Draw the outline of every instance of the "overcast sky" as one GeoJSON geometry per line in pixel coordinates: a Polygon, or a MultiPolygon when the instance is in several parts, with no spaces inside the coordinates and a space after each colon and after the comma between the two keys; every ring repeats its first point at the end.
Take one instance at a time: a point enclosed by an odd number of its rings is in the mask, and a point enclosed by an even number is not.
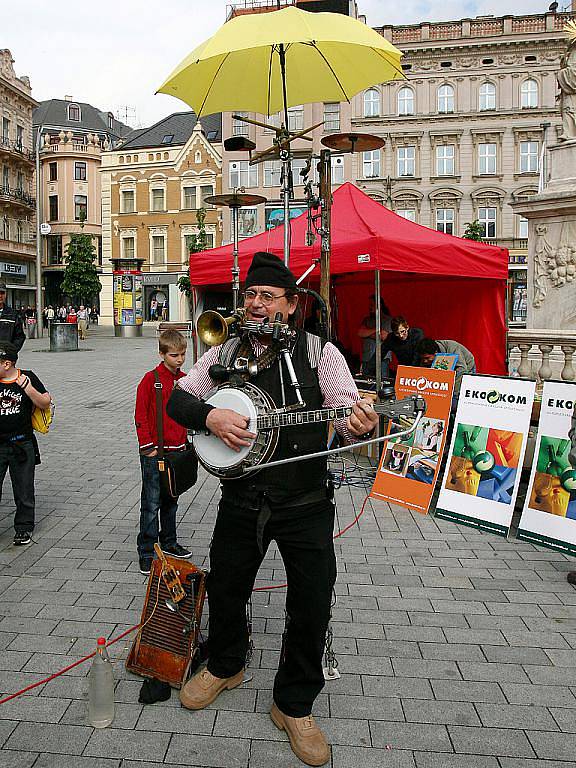
{"type": "MultiPolygon", "coordinates": [[[[149,125],[170,113],[189,109],[181,102],[166,95],[154,95],[155,90],[187,53],[216,31],[225,20],[228,0],[163,0],[158,4],[132,0],[102,3],[61,0],[56,4],[40,0],[16,0],[2,16],[0,31],[0,47],[11,50],[17,75],[29,75],[35,97],[38,101],[70,95],[76,100],[89,103],[105,111],[112,111],[122,120],[128,106],[128,123],[135,127],[149,125]]],[[[525,14],[542,12],[549,6],[548,0],[406,0],[389,4],[381,0],[358,0],[359,9],[371,26],[457,19],[484,14],[525,14]]],[[[568,4],[566,0],[560,0],[560,8],[568,4]]]]}

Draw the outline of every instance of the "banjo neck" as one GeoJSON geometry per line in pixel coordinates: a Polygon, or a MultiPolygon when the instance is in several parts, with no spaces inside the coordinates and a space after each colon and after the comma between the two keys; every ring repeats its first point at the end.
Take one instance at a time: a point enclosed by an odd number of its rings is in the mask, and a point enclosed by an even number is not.
{"type": "MultiPolygon", "coordinates": [[[[257,429],[262,430],[273,429],[282,427],[330,421],[337,419],[346,418],[352,413],[352,407],[337,407],[306,411],[302,411],[262,414],[257,417],[257,429]]],[[[413,417],[415,413],[413,398],[408,398],[403,401],[396,401],[389,403],[373,404],[374,411],[389,418],[397,418],[403,416],[413,417]]]]}

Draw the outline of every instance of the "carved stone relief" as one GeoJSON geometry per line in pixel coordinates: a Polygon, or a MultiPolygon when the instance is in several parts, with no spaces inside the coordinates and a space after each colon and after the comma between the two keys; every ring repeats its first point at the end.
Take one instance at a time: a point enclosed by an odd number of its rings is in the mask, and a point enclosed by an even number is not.
{"type": "Polygon", "coordinates": [[[559,289],[567,283],[573,282],[576,278],[576,221],[566,221],[555,224],[536,224],[535,229],[534,275],[534,290],[533,307],[540,308],[546,297],[550,286],[559,289]]]}

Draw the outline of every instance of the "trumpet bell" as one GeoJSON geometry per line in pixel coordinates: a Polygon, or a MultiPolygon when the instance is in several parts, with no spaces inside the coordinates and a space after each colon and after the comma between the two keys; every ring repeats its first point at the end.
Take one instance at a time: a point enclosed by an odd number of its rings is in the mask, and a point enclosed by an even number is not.
{"type": "Polygon", "coordinates": [[[213,310],[207,310],[200,315],[196,324],[197,333],[202,342],[209,346],[213,346],[224,343],[229,336],[231,326],[241,321],[242,313],[238,311],[229,317],[225,317],[219,313],[213,310]]]}

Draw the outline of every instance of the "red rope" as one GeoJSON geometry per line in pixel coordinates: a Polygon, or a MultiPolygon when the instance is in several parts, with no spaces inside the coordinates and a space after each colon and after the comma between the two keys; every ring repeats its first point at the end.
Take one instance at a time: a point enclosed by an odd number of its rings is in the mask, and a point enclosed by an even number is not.
{"type": "MultiPolygon", "coordinates": [[[[0,700],[0,705],[5,703],[25,693],[49,682],[92,658],[97,654],[96,650],[91,653],[83,657],[46,678],[5,697],[0,700]]],[[[333,540],[339,538],[351,528],[358,523],[365,510],[365,506],[369,496],[368,494],[364,500],[360,511],[353,521],[343,529],[339,531],[333,536],[333,540]]],[[[106,643],[106,647],[113,645],[140,627],[139,623],[106,643]]],[[[264,586],[254,588],[253,592],[265,591],[269,591],[286,588],[288,583],[264,586]]]]}

